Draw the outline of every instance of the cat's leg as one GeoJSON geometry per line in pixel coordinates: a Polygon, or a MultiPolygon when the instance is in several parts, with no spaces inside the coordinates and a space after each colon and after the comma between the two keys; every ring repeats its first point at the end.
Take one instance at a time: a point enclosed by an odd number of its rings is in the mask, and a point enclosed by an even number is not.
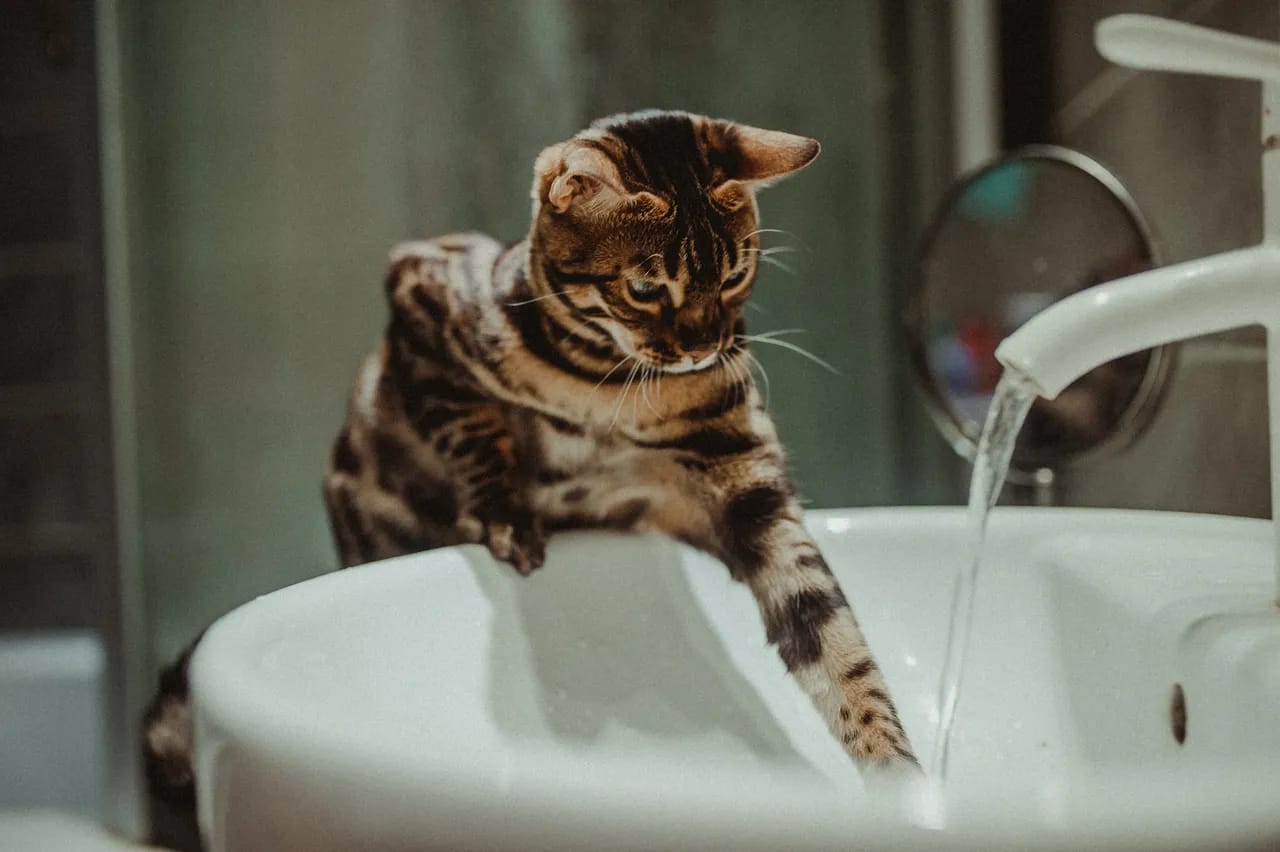
{"type": "Polygon", "coordinates": [[[358,485],[345,475],[331,470],[325,476],[322,485],[322,491],[330,528],[341,565],[348,568],[375,559],[367,545],[363,530],[365,523],[363,515],[356,506],[355,495],[358,485]]]}
{"type": "Polygon", "coordinates": [[[460,543],[483,543],[493,554],[525,575],[542,565],[545,549],[542,523],[529,506],[517,456],[516,443],[509,430],[503,406],[436,373],[429,378],[401,385],[402,402],[385,406],[391,425],[366,430],[354,443],[370,447],[371,463],[363,470],[360,488],[352,495],[330,488],[331,517],[339,549],[352,549],[347,542],[374,539],[406,552],[415,535],[430,547],[460,543]]]}
{"type": "Polygon", "coordinates": [[[504,411],[500,405],[489,402],[468,406],[432,441],[448,459],[450,478],[455,485],[458,509],[455,527],[461,541],[483,543],[496,558],[509,563],[523,576],[542,566],[545,556],[545,536],[541,520],[530,507],[526,488],[521,480],[515,442],[508,430],[504,411]]]}
{"type": "Polygon", "coordinates": [[[414,461],[409,448],[385,433],[349,428],[339,438],[322,487],[331,530],[343,565],[347,567],[451,544],[480,543],[525,575],[542,564],[544,552],[542,526],[526,507],[515,477],[510,441],[492,412],[478,410],[455,413],[452,429],[433,435],[442,457],[429,471],[414,461]],[[342,462],[346,452],[362,458],[360,466],[342,462]]]}
{"type": "Polygon", "coordinates": [[[331,529],[342,566],[348,567],[415,552],[450,543],[448,539],[424,534],[424,521],[414,516],[401,497],[346,475],[330,471],[324,478],[323,492],[331,529]]]}
{"type": "Polygon", "coordinates": [[[332,533],[342,565],[347,567],[460,542],[454,527],[458,514],[451,484],[432,479],[413,459],[409,441],[402,435],[358,422],[349,422],[337,438],[321,487],[332,533]]]}
{"type": "MultiPolygon", "coordinates": [[[[413,457],[433,481],[447,483],[455,506],[449,525],[453,542],[483,543],[497,559],[509,562],[523,575],[542,565],[545,547],[541,522],[528,506],[527,490],[521,483],[515,445],[506,421],[506,409],[459,364],[477,357],[467,334],[457,335],[458,327],[470,328],[476,320],[464,311],[451,329],[448,318],[456,315],[448,282],[454,274],[466,279],[466,289],[474,285],[470,278],[477,268],[490,269],[493,257],[475,267],[453,268],[452,264],[465,254],[452,239],[398,248],[385,279],[393,315],[380,356],[367,365],[356,394],[355,412],[379,427],[397,423],[413,436],[413,457]],[[360,387],[368,389],[369,402],[361,403],[360,387]]],[[[383,477],[406,462],[393,457],[379,468],[383,477]]]]}
{"type": "Polygon", "coordinates": [[[809,696],[846,752],[862,766],[918,765],[883,678],[867,642],[835,577],[801,522],[801,509],[783,473],[739,470],[729,477],[718,527],[719,549],[735,578],[747,584],[756,599],[770,639],[787,668],[809,696]]]}

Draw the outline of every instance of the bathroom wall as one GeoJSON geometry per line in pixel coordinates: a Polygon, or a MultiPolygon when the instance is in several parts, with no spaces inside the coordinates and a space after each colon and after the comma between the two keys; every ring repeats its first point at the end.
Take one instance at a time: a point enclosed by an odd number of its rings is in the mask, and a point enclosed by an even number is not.
{"type": "Polygon", "coordinates": [[[124,226],[127,232],[131,375],[139,491],[138,530],[153,653],[166,658],[218,614],[253,596],[335,567],[318,493],[319,479],[357,363],[378,337],[385,316],[378,286],[385,252],[397,240],[471,227],[514,238],[526,229],[530,164],[540,147],[566,137],[597,115],[651,106],[685,108],[812,134],[825,145],[814,168],[764,195],[765,225],[785,229],[793,274],[767,268],[758,286],[754,328],[807,328],[796,341],[837,366],[835,377],[788,351],[764,349],[774,406],[803,490],[815,505],[888,504],[938,493],[938,446],[910,395],[897,329],[903,278],[909,273],[923,188],[945,170],[916,167],[937,157],[942,115],[930,108],[943,4],[718,2],[401,2],[145,3],[121,0],[124,226]]]}
{"type": "MultiPolygon", "coordinates": [[[[1122,2],[1115,0],[1057,0],[1050,4],[1053,140],[1083,149],[1111,167],[1130,190],[1156,231],[1164,261],[1174,262],[1255,243],[1261,238],[1259,83],[1126,70],[1105,62],[1092,46],[1092,29],[1099,19],[1121,12],[1139,12],[1174,18],[1243,35],[1274,40],[1280,38],[1280,5],[1272,0],[1221,0],[1122,2]]],[[[1130,446],[1107,456],[1085,460],[1068,472],[1064,485],[1065,503],[1214,512],[1265,517],[1270,514],[1264,339],[1261,329],[1247,329],[1190,341],[1179,347],[1179,361],[1152,426],[1130,446]]]]}

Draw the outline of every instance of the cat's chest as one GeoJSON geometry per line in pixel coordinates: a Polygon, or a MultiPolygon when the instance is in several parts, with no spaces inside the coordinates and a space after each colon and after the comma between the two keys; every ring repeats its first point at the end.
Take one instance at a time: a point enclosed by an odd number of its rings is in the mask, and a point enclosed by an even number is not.
{"type": "Polygon", "coordinates": [[[696,477],[670,453],[645,448],[619,433],[594,433],[535,416],[526,423],[525,434],[531,504],[545,519],[570,518],[586,521],[614,520],[627,527],[633,522],[671,532],[688,533],[682,525],[700,527],[706,524],[703,496],[696,477]]]}
{"type": "Polygon", "coordinates": [[[629,482],[670,480],[676,471],[667,469],[669,460],[661,454],[645,449],[623,436],[609,431],[589,430],[576,425],[538,415],[529,415],[524,426],[523,454],[532,479],[537,485],[550,486],[565,482],[589,479],[615,482],[619,485],[629,482]]]}

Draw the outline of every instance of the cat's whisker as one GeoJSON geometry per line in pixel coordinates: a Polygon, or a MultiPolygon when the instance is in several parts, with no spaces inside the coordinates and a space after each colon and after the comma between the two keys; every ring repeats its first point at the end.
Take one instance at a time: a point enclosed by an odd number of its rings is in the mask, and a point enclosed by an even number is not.
{"type": "Polygon", "coordinates": [[[827,361],[799,346],[790,342],[773,338],[750,335],[738,335],[738,339],[779,346],[797,353],[821,366],[835,375],[840,375],[839,371],[827,361]]]}
{"type": "Polygon", "coordinates": [[[635,380],[632,384],[630,390],[630,396],[633,405],[632,420],[632,426],[636,424],[638,417],[638,413],[639,391],[643,384],[643,377],[645,366],[642,362],[636,374],[635,380]]]}
{"type": "Polygon", "coordinates": [[[752,237],[757,235],[770,233],[783,234],[790,236],[795,236],[795,233],[781,229],[771,228],[759,228],[747,234],[742,240],[744,242],[752,237]]]}
{"type": "Polygon", "coordinates": [[[619,273],[620,276],[638,269],[646,265],[655,258],[662,259],[662,252],[655,252],[632,266],[621,270],[619,273]]]}
{"type": "Polygon", "coordinates": [[[651,366],[647,363],[642,366],[637,384],[637,392],[633,401],[633,423],[636,422],[638,417],[637,410],[639,402],[644,399],[645,394],[646,380],[651,366]]]}
{"type": "Polygon", "coordinates": [[[739,369],[741,373],[744,389],[754,386],[754,380],[751,369],[751,355],[749,351],[743,350],[747,358],[739,363],[739,369]]]}
{"type": "Polygon", "coordinates": [[[744,394],[750,393],[748,389],[755,386],[754,379],[749,364],[749,360],[745,360],[739,363],[738,369],[740,373],[741,377],[740,385],[744,394]]]}
{"type": "Polygon", "coordinates": [[[649,402],[648,388],[649,380],[649,373],[654,368],[647,363],[640,372],[640,381],[636,385],[636,394],[631,400],[631,426],[640,426],[640,403],[642,399],[650,411],[653,411],[653,406],[649,402]]]}
{"type": "Polygon", "coordinates": [[[753,253],[763,257],[768,257],[775,254],[786,253],[793,253],[799,250],[794,247],[783,245],[766,248],[761,248],[749,247],[742,249],[746,253],[753,253]]]}
{"type": "Polygon", "coordinates": [[[758,370],[761,376],[764,385],[765,403],[766,407],[770,406],[771,396],[771,382],[768,374],[762,362],[752,353],[747,350],[747,355],[750,365],[758,370]]]}
{"type": "Polygon", "coordinates": [[[626,389],[629,385],[630,379],[637,366],[633,364],[624,383],[622,388],[617,393],[617,397],[614,402],[612,415],[609,428],[610,432],[616,424],[617,420],[625,394],[626,389]]]}
{"type": "Polygon", "coordinates": [[[610,433],[616,425],[627,396],[637,372],[642,363],[637,359],[630,369],[625,383],[619,394],[614,410],[609,429],[610,433]]]}
{"type": "Polygon", "coordinates": [[[661,421],[662,416],[654,406],[648,395],[648,384],[656,376],[660,380],[661,370],[651,365],[646,367],[646,374],[642,380],[641,389],[645,403],[651,412],[661,421]]]}
{"type": "MultiPolygon", "coordinates": [[[[725,373],[730,385],[740,387],[744,395],[751,384],[751,378],[749,372],[744,366],[740,358],[728,358],[726,362],[726,369],[725,373]]],[[[730,352],[737,354],[749,354],[742,346],[735,345],[730,352]]]]}
{"type": "Polygon", "coordinates": [[[794,275],[795,273],[791,267],[773,257],[766,255],[759,255],[759,261],[769,264],[785,271],[790,274],[794,275]]]}
{"type": "Polygon", "coordinates": [[[736,369],[739,365],[739,359],[735,356],[739,355],[744,351],[743,348],[735,343],[727,351],[723,360],[724,370],[724,374],[731,384],[737,381],[736,369]]]}
{"type": "Polygon", "coordinates": [[[629,360],[635,357],[634,355],[627,355],[611,368],[596,384],[593,388],[591,394],[593,395],[608,378],[629,360]]]}
{"type": "Polygon", "coordinates": [[[506,303],[506,306],[513,307],[526,305],[543,300],[557,297],[561,295],[567,295],[569,291],[563,290],[526,300],[506,303]]]}
{"type": "Polygon", "coordinates": [[[779,254],[794,253],[796,250],[788,246],[779,246],[771,249],[759,248],[745,248],[741,251],[745,257],[754,257],[759,262],[768,262],[765,260],[779,254]]]}
{"type": "Polygon", "coordinates": [[[782,329],[774,330],[751,336],[754,339],[765,339],[790,334],[807,333],[807,330],[802,328],[786,328],[782,329]]]}
{"type": "Polygon", "coordinates": [[[633,426],[638,425],[638,413],[639,403],[644,391],[645,381],[649,367],[647,363],[642,365],[638,378],[636,391],[632,399],[633,403],[632,422],[633,426]]]}

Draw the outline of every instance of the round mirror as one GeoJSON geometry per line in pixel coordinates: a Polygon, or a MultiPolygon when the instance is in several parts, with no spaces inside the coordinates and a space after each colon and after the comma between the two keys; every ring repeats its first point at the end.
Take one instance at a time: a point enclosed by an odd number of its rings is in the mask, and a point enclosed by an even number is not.
{"type": "MultiPolygon", "coordinates": [[[[1158,262],[1152,237],[1131,198],[1111,173],[1081,153],[1056,147],[1038,146],[1021,150],[962,179],[949,195],[928,231],[908,318],[915,361],[924,383],[931,413],[958,452],[971,459],[1002,367],[993,356],[998,343],[1029,318],[1051,304],[1082,289],[1152,267],[1158,262]]],[[[1163,349],[1136,353],[1099,367],[1078,380],[1054,400],[1037,400],[1020,434],[1013,456],[1014,481],[1028,482],[1037,471],[1057,469],[1071,459],[1112,442],[1132,438],[1146,423],[1168,371],[1169,352],[1163,349]]]]}

